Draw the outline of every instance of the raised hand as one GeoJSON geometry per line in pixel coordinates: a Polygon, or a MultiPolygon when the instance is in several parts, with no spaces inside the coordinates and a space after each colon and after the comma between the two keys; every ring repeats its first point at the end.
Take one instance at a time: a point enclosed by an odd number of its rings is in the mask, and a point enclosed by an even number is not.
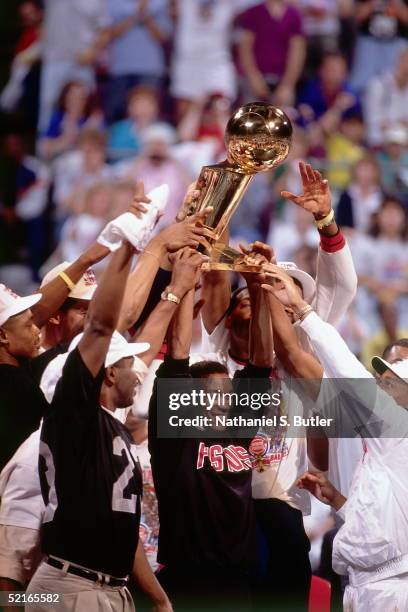
{"type": "Polygon", "coordinates": [[[195,250],[190,248],[186,247],[169,256],[169,260],[173,265],[173,269],[170,286],[172,291],[180,298],[184,296],[189,290],[195,288],[201,273],[201,266],[208,258],[195,250]]]}
{"type": "MultiPolygon", "coordinates": [[[[245,263],[252,265],[257,265],[261,266],[272,261],[276,261],[274,254],[273,248],[267,244],[257,241],[250,244],[246,247],[240,243],[239,248],[245,256],[245,263]]],[[[247,273],[243,272],[241,273],[248,285],[253,284],[259,284],[264,283],[266,279],[262,270],[258,273],[247,273]]]]}
{"type": "Polygon", "coordinates": [[[270,284],[266,283],[262,285],[262,288],[274,294],[285,307],[295,310],[299,310],[308,304],[303,299],[300,289],[295,283],[292,277],[287,274],[283,269],[272,263],[265,263],[263,266],[264,273],[267,280],[270,281],[270,284]]]}
{"type": "Polygon", "coordinates": [[[258,256],[262,256],[264,261],[276,263],[276,259],[273,248],[269,245],[260,241],[256,241],[250,244],[246,247],[241,244],[239,246],[242,252],[246,255],[250,257],[258,256]]]}
{"type": "Polygon", "coordinates": [[[168,252],[175,252],[182,248],[187,246],[192,248],[196,248],[200,245],[204,246],[207,251],[211,251],[211,244],[209,240],[216,241],[216,236],[214,231],[203,224],[204,220],[212,210],[211,206],[207,208],[198,213],[187,218],[183,221],[179,223],[174,223],[161,232],[158,237],[163,241],[168,252]]]}
{"type": "Polygon", "coordinates": [[[331,209],[331,195],[328,181],[323,178],[320,172],[313,170],[312,165],[300,161],[299,166],[302,181],[303,191],[303,195],[296,195],[287,191],[282,191],[281,196],[290,200],[305,210],[313,214],[316,219],[321,219],[328,215],[331,209]]]}

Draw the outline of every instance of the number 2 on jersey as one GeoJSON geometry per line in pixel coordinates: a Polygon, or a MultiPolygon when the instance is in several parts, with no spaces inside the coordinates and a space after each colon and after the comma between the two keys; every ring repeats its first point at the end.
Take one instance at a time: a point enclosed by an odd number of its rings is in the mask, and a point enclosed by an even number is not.
{"type": "Polygon", "coordinates": [[[140,492],[138,484],[138,476],[135,461],[124,441],[121,437],[118,436],[113,439],[113,453],[115,457],[119,457],[123,460],[120,464],[122,468],[122,472],[116,481],[113,486],[112,501],[112,510],[121,512],[136,513],[137,497],[140,492]]]}

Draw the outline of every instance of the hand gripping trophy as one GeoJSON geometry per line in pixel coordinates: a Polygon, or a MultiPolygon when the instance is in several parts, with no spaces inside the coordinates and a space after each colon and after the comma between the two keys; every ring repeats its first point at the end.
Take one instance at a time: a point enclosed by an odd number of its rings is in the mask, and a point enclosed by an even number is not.
{"type": "MultiPolygon", "coordinates": [[[[205,218],[205,226],[215,230],[216,235],[220,236],[226,227],[255,174],[273,169],[285,160],[289,152],[292,134],[292,125],[286,114],[280,109],[263,102],[254,102],[241,107],[232,115],[227,124],[225,139],[227,150],[227,160],[218,164],[203,167],[196,185],[200,195],[181,211],[180,220],[211,206],[214,210],[205,218]]],[[[212,245],[209,262],[203,265],[203,269],[232,270],[242,272],[258,271],[258,267],[245,263],[245,255],[219,242],[212,245]]]]}

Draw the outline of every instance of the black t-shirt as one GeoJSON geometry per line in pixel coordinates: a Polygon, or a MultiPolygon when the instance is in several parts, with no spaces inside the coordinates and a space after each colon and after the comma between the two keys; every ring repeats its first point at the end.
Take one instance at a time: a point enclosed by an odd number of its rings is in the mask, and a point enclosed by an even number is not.
{"type": "Polygon", "coordinates": [[[129,574],[132,568],[137,545],[140,516],[140,498],[142,490],[142,476],[134,445],[129,433],[119,421],[100,406],[99,399],[104,373],[103,367],[96,378],[92,376],[83,361],[79,352],[76,348],[68,357],[61,378],[58,382],[50,409],[44,420],[41,434],[39,467],[42,492],[46,507],[42,537],[43,552],[116,577],[123,577],[129,574]]]}
{"type": "MultiPolygon", "coordinates": [[[[408,38],[408,28],[404,24],[395,14],[391,6],[391,2],[387,0],[377,0],[374,10],[369,17],[360,23],[359,28],[360,33],[374,38],[377,40],[392,41],[399,37],[408,38]]],[[[357,0],[358,3],[364,4],[372,0],[357,0]]],[[[403,0],[404,4],[408,4],[407,0],[403,0]]]]}
{"type": "MultiPolygon", "coordinates": [[[[227,571],[248,571],[253,566],[255,558],[255,526],[252,499],[251,480],[252,474],[250,457],[247,452],[251,439],[169,439],[157,437],[156,383],[149,407],[149,446],[153,476],[158,503],[160,527],[158,559],[159,563],[190,567],[195,566],[227,571]]],[[[174,360],[167,356],[157,372],[157,378],[189,377],[188,360],[174,360]]]]}
{"type": "Polygon", "coordinates": [[[3,468],[26,438],[40,426],[40,421],[48,406],[43,394],[37,385],[33,382],[28,373],[25,364],[19,367],[7,364],[0,364],[0,470],[3,468]]]}

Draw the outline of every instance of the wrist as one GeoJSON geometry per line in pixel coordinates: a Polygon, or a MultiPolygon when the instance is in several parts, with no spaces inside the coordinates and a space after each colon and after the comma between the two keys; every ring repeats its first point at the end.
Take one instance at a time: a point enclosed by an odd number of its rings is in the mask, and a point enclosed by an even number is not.
{"type": "Polygon", "coordinates": [[[334,211],[331,207],[328,211],[324,211],[314,214],[315,219],[314,223],[319,231],[331,225],[335,222],[334,211]]]}
{"type": "Polygon", "coordinates": [[[146,250],[160,257],[167,253],[166,245],[166,241],[161,237],[161,234],[159,234],[152,239],[150,241],[147,245],[145,250],[146,250]]]}
{"type": "Polygon", "coordinates": [[[174,295],[181,301],[187,291],[179,282],[179,284],[175,283],[171,283],[165,288],[164,292],[169,293],[174,295]]]}
{"type": "Polygon", "coordinates": [[[296,304],[292,304],[292,306],[291,306],[298,321],[303,321],[313,310],[312,306],[306,302],[302,300],[302,301],[296,304]]]}
{"type": "Polygon", "coordinates": [[[336,492],[334,496],[331,504],[333,508],[337,511],[345,504],[346,500],[346,499],[340,492],[336,490],[336,492]]]}

